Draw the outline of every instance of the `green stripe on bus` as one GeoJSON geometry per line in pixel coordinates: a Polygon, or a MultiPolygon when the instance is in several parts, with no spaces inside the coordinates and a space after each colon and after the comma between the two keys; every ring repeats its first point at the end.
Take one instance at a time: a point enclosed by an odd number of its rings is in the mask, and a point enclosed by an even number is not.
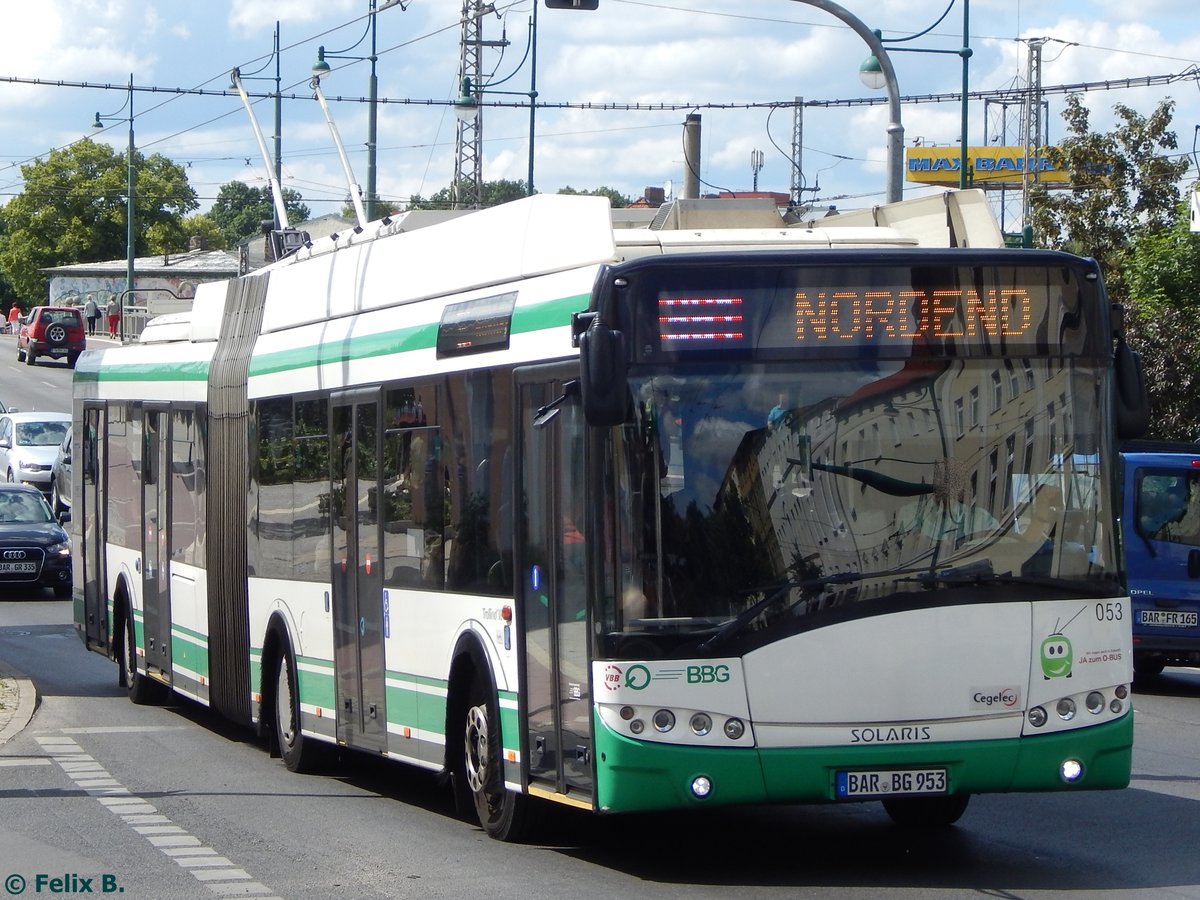
{"type": "Polygon", "coordinates": [[[591,299],[588,293],[515,309],[511,327],[511,334],[524,333],[570,325],[572,313],[586,310],[591,299]]]}
{"type": "Polygon", "coordinates": [[[206,639],[187,636],[173,633],[171,642],[172,664],[180,666],[189,670],[200,676],[209,677],[209,657],[206,639]]]}
{"type": "Polygon", "coordinates": [[[178,637],[206,646],[208,642],[208,635],[181,625],[177,623],[172,623],[171,628],[173,633],[177,633],[178,637]]]}
{"type": "Polygon", "coordinates": [[[180,363],[164,361],[156,363],[130,363],[106,364],[101,370],[89,370],[77,369],[74,377],[77,382],[132,382],[139,381],[162,382],[179,381],[183,382],[208,381],[210,366],[209,361],[197,361],[180,363]]]}
{"type": "MultiPolygon", "coordinates": [[[[436,346],[438,323],[427,324],[371,335],[258,355],[251,360],[249,377],[264,376],[303,368],[408,352],[432,349],[436,346]]],[[[520,308],[514,311],[510,334],[527,333],[569,325],[571,314],[586,307],[590,295],[578,295],[520,308]]]]}
{"type": "Polygon", "coordinates": [[[303,704],[322,707],[326,709],[336,709],[336,692],[332,666],[327,671],[314,672],[306,668],[298,668],[297,672],[299,697],[303,704]]]}
{"type": "MultiPolygon", "coordinates": [[[[252,359],[249,371],[251,378],[326,364],[431,349],[436,345],[438,323],[427,324],[317,345],[263,354],[252,359]]],[[[99,370],[78,369],[74,377],[80,382],[192,382],[209,380],[210,366],[209,361],[175,362],[165,361],[152,363],[107,363],[99,370]]],[[[586,309],[590,296],[581,294],[514,309],[510,334],[522,334],[569,325],[572,313],[586,309]]]]}
{"type": "Polygon", "coordinates": [[[378,334],[350,338],[344,341],[330,341],[322,344],[256,355],[251,361],[249,369],[250,378],[322,365],[425,349],[433,346],[436,339],[437,325],[427,324],[378,334]]]}

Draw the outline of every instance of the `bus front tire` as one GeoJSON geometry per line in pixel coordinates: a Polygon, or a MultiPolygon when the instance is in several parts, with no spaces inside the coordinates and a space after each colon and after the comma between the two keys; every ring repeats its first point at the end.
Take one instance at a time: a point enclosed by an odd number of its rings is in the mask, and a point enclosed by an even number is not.
{"type": "Polygon", "coordinates": [[[897,797],[882,800],[882,806],[896,825],[912,828],[942,828],[955,824],[966,810],[971,794],[963,793],[932,797],[897,797]]]}
{"type": "Polygon", "coordinates": [[[469,795],[481,826],[490,837],[507,842],[520,840],[525,830],[528,799],[525,795],[510,791],[504,785],[499,729],[499,714],[496,693],[485,680],[476,677],[471,689],[464,717],[464,750],[459,772],[455,772],[455,788],[460,807],[465,805],[460,801],[469,795]]]}
{"type": "Polygon", "coordinates": [[[312,739],[306,738],[301,732],[301,718],[296,687],[297,682],[296,671],[290,647],[285,647],[278,655],[275,668],[275,704],[274,717],[275,735],[280,754],[288,770],[297,773],[314,772],[320,765],[322,748],[312,739]]]}

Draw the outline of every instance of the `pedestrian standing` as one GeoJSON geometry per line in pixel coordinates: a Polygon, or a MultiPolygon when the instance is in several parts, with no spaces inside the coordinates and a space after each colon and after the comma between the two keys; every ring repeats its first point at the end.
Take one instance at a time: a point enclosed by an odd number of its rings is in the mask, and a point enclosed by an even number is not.
{"type": "Polygon", "coordinates": [[[97,321],[100,316],[100,309],[93,296],[89,294],[85,305],[84,310],[88,323],[88,335],[94,335],[97,321]]]}
{"type": "Polygon", "coordinates": [[[9,333],[16,334],[19,329],[19,321],[21,314],[21,310],[18,304],[14,302],[8,314],[7,320],[9,333]]]}
{"type": "Polygon", "coordinates": [[[109,300],[106,309],[109,337],[113,339],[117,339],[120,316],[120,307],[115,296],[109,300]]]}

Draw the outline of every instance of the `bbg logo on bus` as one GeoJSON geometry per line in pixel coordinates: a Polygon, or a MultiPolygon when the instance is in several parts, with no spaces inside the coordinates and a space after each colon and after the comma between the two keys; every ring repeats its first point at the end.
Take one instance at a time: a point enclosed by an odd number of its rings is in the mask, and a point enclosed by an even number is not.
{"type": "MultiPolygon", "coordinates": [[[[622,687],[637,691],[646,689],[655,678],[648,666],[638,663],[623,669],[619,665],[611,664],[606,667],[603,681],[606,688],[612,692],[622,687]]],[[[685,670],[687,684],[705,684],[726,683],[732,678],[728,665],[722,664],[697,664],[687,666],[685,670]]],[[[678,670],[674,671],[668,680],[675,680],[678,670]]]]}

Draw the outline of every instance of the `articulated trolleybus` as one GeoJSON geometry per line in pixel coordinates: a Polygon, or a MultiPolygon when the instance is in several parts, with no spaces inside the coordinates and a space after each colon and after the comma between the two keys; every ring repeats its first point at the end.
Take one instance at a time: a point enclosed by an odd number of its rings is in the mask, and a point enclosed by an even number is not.
{"type": "Polygon", "coordinates": [[[1007,249],[980,193],[963,191],[876,209],[865,223],[788,226],[775,209],[748,202],[678,201],[639,226],[617,221],[603,197],[540,196],[430,224],[413,213],[314,243],[250,276],[198,288],[191,315],[152,321],[137,343],[86,352],[76,367],[76,622],[88,647],[112,657],[134,703],[176,692],[257,729],[292,770],[309,768],[333,747],[376,754],[448,775],[457,807],[497,839],[515,839],[545,800],[606,814],[753,803],[877,801],[900,823],[956,822],[972,793],[1120,788],[1130,779],[1132,735],[1130,611],[1119,562],[1114,441],[1130,364],[1094,262],[1058,253],[1007,249]]]}

